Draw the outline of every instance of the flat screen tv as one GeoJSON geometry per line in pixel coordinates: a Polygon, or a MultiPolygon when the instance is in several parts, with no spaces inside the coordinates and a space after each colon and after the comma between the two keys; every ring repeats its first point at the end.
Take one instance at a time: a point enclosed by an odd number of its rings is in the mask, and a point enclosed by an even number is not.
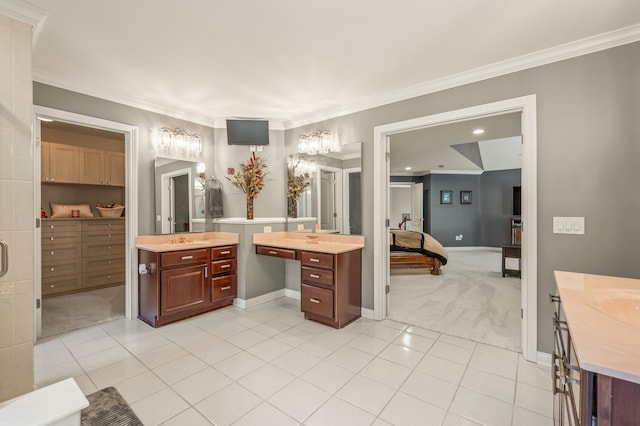
{"type": "Polygon", "coordinates": [[[227,119],[226,124],[228,141],[228,145],[269,145],[269,135],[268,120],[227,119]]]}

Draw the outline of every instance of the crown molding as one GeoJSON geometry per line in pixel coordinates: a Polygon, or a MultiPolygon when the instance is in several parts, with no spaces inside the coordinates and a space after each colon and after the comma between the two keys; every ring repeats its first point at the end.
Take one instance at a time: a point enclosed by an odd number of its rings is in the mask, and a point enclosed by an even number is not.
{"type": "Polygon", "coordinates": [[[635,42],[640,40],[640,23],[612,31],[517,57],[449,76],[405,88],[382,95],[369,98],[338,109],[327,111],[298,119],[284,122],[285,130],[291,129],[335,118],[400,101],[504,75],[592,53],[635,42]]]}
{"type": "MultiPolygon", "coordinates": [[[[576,57],[635,42],[640,40],[640,24],[630,26],[557,46],[456,74],[365,99],[337,109],[322,112],[291,120],[269,120],[269,129],[274,130],[288,130],[401,101],[452,88],[576,57]]],[[[226,128],[225,118],[221,117],[214,118],[190,111],[180,110],[144,100],[125,94],[103,89],[97,84],[82,82],[34,68],[33,79],[38,82],[160,114],[215,128],[226,128]]],[[[19,15],[30,16],[28,10],[45,12],[15,0],[0,0],[0,13],[4,13],[4,4],[17,5],[17,12],[24,11],[19,15]]]]}
{"type": "Polygon", "coordinates": [[[32,32],[36,29],[41,22],[47,15],[45,11],[29,4],[16,0],[0,0],[0,14],[4,15],[19,21],[32,25],[32,32]]]}
{"type": "MultiPolygon", "coordinates": [[[[33,80],[37,82],[84,95],[90,96],[135,108],[198,124],[213,128],[226,129],[226,118],[213,118],[200,114],[195,114],[190,111],[179,110],[143,100],[135,97],[109,90],[105,90],[97,84],[86,82],[78,83],[77,79],[69,79],[60,75],[52,73],[33,67],[33,80]]],[[[274,120],[269,120],[269,130],[285,130],[282,121],[274,120]]]]}

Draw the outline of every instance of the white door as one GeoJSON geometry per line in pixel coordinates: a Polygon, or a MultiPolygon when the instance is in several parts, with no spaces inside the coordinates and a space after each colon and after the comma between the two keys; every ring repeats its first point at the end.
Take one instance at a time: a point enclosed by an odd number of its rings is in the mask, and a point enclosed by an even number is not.
{"type": "Polygon", "coordinates": [[[320,189],[321,204],[320,205],[320,217],[321,229],[336,229],[336,204],[335,199],[336,181],[335,172],[325,170],[321,170],[320,189]]]}
{"type": "Polygon", "coordinates": [[[410,229],[414,231],[423,232],[423,183],[413,183],[411,188],[412,194],[411,198],[412,202],[411,211],[411,222],[410,229]]]}

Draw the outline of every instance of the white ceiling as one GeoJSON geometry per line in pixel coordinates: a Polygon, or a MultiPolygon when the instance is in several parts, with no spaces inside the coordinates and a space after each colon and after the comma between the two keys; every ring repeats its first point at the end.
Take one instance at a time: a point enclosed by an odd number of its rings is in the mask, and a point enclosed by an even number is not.
{"type": "MultiPolygon", "coordinates": [[[[273,126],[290,127],[426,93],[450,85],[573,55],[572,50],[586,52],[640,39],[640,2],[636,0],[450,0],[446,1],[424,0],[326,0],[313,2],[306,0],[182,0],[178,1],[134,0],[89,1],[85,0],[27,0],[47,14],[35,30],[33,56],[34,80],[210,125],[228,117],[250,117],[271,119],[273,126]],[[602,42],[584,39],[623,28],[602,42]],[[582,44],[566,46],[582,39],[582,44]]],[[[16,0],[0,0],[1,4],[16,0]]]]}
{"type": "Polygon", "coordinates": [[[521,167],[521,113],[510,113],[457,122],[397,134],[390,136],[390,175],[414,175],[418,176],[430,173],[478,173],[489,171],[515,169],[521,167]],[[481,129],[485,132],[480,135],[472,134],[475,129],[481,129]],[[465,145],[459,151],[453,146],[465,145]],[[465,153],[473,154],[476,150],[477,157],[465,153]],[[411,166],[411,171],[405,168],[411,166]]]}

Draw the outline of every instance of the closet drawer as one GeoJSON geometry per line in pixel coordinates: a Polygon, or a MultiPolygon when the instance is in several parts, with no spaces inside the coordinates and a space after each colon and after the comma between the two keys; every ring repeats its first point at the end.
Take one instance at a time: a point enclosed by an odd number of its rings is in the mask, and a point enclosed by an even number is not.
{"type": "Polygon", "coordinates": [[[43,249],[41,252],[42,265],[44,266],[48,265],[53,262],[57,262],[63,260],[68,260],[73,259],[80,258],[82,254],[80,245],[74,245],[67,247],[52,247],[48,249],[43,249]]]}
{"type": "Polygon", "coordinates": [[[49,233],[47,236],[43,231],[41,240],[42,248],[46,248],[55,247],[63,245],[72,245],[81,243],[81,232],[71,232],[49,233]]]}
{"type": "Polygon", "coordinates": [[[236,259],[227,259],[229,260],[224,260],[212,262],[212,274],[220,274],[234,272],[236,271],[236,259]]]}
{"type": "Polygon", "coordinates": [[[62,260],[58,262],[52,263],[42,267],[42,279],[48,279],[48,278],[61,276],[79,273],[81,272],[81,261],[78,257],[77,259],[66,260],[62,260]]]}
{"type": "Polygon", "coordinates": [[[301,262],[302,266],[309,266],[329,269],[333,269],[334,265],[334,255],[331,254],[302,251],[301,254],[301,262]]]}
{"type": "Polygon", "coordinates": [[[42,221],[41,236],[49,236],[56,233],[70,233],[77,232],[81,231],[82,227],[82,223],[79,219],[54,221],[46,219],[42,221]]]}
{"type": "Polygon", "coordinates": [[[301,284],[301,311],[315,314],[329,318],[333,318],[333,309],[334,311],[333,297],[334,291],[309,285],[301,284]]]}
{"type": "Polygon", "coordinates": [[[97,220],[84,220],[82,226],[82,230],[86,233],[90,233],[94,234],[98,233],[107,234],[105,233],[120,234],[125,234],[125,225],[124,220],[97,220]]]}
{"type": "Polygon", "coordinates": [[[301,278],[302,282],[308,282],[329,285],[333,286],[334,282],[334,270],[326,270],[302,266],[301,269],[301,278]]]}
{"type": "Polygon", "coordinates": [[[295,259],[295,250],[284,249],[276,248],[265,246],[256,246],[256,254],[271,256],[289,259],[295,259]]]}
{"type": "Polygon", "coordinates": [[[120,232],[108,231],[91,231],[83,233],[84,241],[87,242],[113,242],[124,243],[125,239],[124,235],[124,231],[120,232]]]}
{"type": "Polygon", "coordinates": [[[82,274],[70,275],[43,279],[42,284],[42,295],[45,296],[54,295],[60,293],[77,290],[82,288],[82,274]]]}
{"type": "Polygon", "coordinates": [[[88,273],[100,271],[124,271],[125,265],[125,258],[83,258],[83,272],[88,273]]]}
{"type": "Polygon", "coordinates": [[[85,242],[83,245],[83,256],[88,257],[113,257],[125,257],[125,244],[111,244],[102,242],[98,242],[88,243],[85,242]]]}
{"type": "Polygon", "coordinates": [[[124,283],[125,279],[125,274],[124,270],[119,271],[98,273],[83,273],[83,287],[86,288],[111,285],[120,284],[124,283]]]}
{"type": "Polygon", "coordinates": [[[236,258],[236,246],[225,246],[223,247],[216,247],[211,249],[211,256],[212,260],[226,259],[231,258],[236,258]]]}

